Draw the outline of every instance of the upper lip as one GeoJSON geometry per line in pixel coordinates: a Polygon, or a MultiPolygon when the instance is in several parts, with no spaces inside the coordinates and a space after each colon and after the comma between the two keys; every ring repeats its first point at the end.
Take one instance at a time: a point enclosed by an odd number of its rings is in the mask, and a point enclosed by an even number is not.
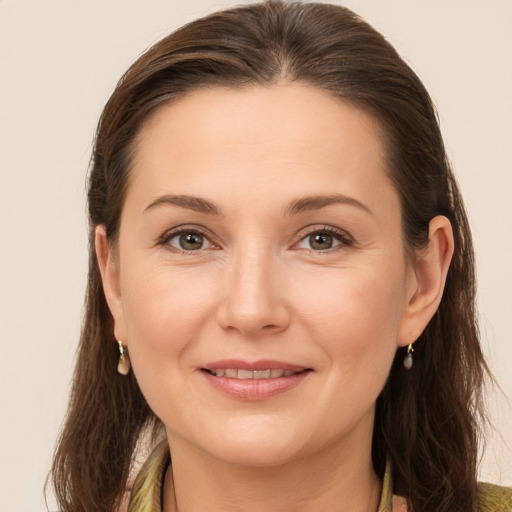
{"type": "Polygon", "coordinates": [[[302,366],[280,361],[272,360],[265,360],[249,361],[234,359],[230,359],[226,360],[221,360],[205,364],[202,368],[207,370],[228,369],[240,369],[254,371],[259,371],[277,369],[299,372],[310,368],[302,366]]]}

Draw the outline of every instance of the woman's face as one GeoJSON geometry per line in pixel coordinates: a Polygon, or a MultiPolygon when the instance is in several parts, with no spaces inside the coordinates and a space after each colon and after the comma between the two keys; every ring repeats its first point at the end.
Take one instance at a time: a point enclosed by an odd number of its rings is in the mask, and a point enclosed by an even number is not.
{"type": "Polygon", "coordinates": [[[219,88],[197,91],[172,104],[159,109],[141,131],[121,221],[118,254],[110,259],[106,293],[114,316],[116,337],[128,345],[134,372],[149,405],[165,424],[172,448],[187,445],[223,461],[257,465],[275,465],[330,449],[369,451],[376,398],[385,384],[397,347],[411,342],[407,307],[417,287],[415,273],[404,257],[399,198],[386,172],[385,151],[376,122],[368,114],[313,87],[299,84],[281,84],[268,87],[255,86],[238,91],[219,88]]]}

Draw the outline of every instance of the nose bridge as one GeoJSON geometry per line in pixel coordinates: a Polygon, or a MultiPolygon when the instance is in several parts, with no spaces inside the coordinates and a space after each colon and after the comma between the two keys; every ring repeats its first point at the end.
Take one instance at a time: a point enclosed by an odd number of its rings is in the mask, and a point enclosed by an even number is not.
{"type": "Polygon", "coordinates": [[[288,325],[289,317],[280,285],[282,273],[280,267],[280,263],[270,248],[263,243],[252,240],[245,244],[241,244],[231,255],[225,281],[222,285],[224,287],[223,300],[219,309],[219,322],[225,329],[237,331],[246,335],[256,336],[264,333],[281,331],[288,325]]]}

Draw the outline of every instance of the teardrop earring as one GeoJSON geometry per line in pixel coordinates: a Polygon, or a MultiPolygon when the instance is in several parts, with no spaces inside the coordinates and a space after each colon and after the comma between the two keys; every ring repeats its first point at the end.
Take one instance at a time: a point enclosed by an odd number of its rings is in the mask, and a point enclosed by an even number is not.
{"type": "Polygon", "coordinates": [[[405,357],[403,363],[404,367],[408,370],[412,369],[413,363],[413,357],[412,353],[414,352],[413,344],[411,342],[408,347],[406,356],[405,357]]]}
{"type": "Polygon", "coordinates": [[[120,340],[118,340],[119,350],[119,359],[117,369],[118,373],[124,376],[128,375],[130,371],[131,367],[131,363],[128,354],[125,350],[120,340]]]}

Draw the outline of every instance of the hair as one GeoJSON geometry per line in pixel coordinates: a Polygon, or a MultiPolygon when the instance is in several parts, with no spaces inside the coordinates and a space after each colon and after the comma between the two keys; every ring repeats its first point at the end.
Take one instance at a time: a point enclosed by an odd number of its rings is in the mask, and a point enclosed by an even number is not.
{"type": "Polygon", "coordinates": [[[84,317],[67,418],[56,451],[51,475],[56,496],[63,512],[115,511],[123,497],[137,441],[144,429],[160,424],[142,395],[133,372],[125,378],[116,372],[118,353],[113,328],[113,320],[105,300],[94,245],[94,227],[104,224],[109,243],[115,247],[138,134],[149,116],[157,109],[199,88],[216,87],[239,89],[249,86],[269,86],[279,81],[308,83],[370,113],[379,122],[387,144],[387,170],[401,200],[404,246],[411,254],[427,245],[430,219],[444,214],[453,225],[455,249],[439,309],[415,344],[416,365],[408,372],[402,366],[406,349],[398,349],[386,384],[377,400],[372,452],[375,471],[382,478],[387,457],[392,463],[394,491],[408,498],[410,512],[468,512],[477,510],[477,466],[482,427],[485,423],[482,389],[488,369],[482,355],[476,319],[474,260],[470,230],[461,196],[445,152],[435,108],[421,81],[383,36],[350,10],[339,6],[316,3],[269,1],[218,12],[187,24],[150,48],[124,74],[106,105],[99,121],[91,162],[88,194],[90,223],[89,248],[89,271],[84,317]]]}

